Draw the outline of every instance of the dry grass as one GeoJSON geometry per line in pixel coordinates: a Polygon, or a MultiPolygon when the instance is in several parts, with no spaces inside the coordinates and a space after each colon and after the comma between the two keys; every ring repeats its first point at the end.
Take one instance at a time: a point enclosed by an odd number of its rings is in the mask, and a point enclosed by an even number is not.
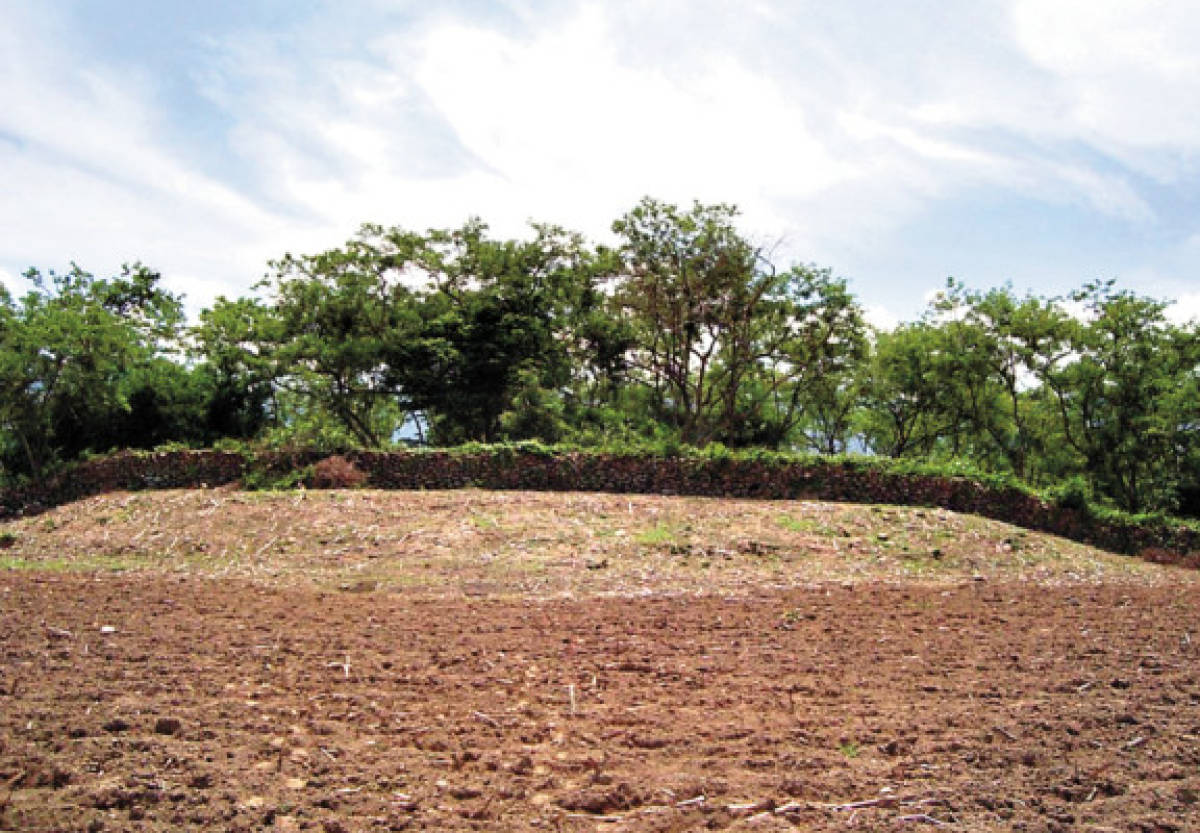
{"type": "Polygon", "coordinates": [[[0,568],[69,571],[117,570],[247,577],[266,582],[305,582],[354,590],[415,588],[428,593],[547,596],[708,592],[731,594],[825,582],[879,581],[942,584],[977,578],[1053,583],[1076,582],[1195,583],[1197,572],[1159,566],[991,521],[941,510],[790,501],[778,502],[597,494],[464,491],[440,492],[328,491],[274,493],[205,490],[110,494],[0,526],[11,544],[0,552],[0,568]]]}

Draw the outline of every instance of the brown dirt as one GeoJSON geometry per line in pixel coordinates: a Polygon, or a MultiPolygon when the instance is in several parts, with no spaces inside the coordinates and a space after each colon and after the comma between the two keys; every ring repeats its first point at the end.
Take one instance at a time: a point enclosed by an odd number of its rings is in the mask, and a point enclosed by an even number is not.
{"type": "Polygon", "coordinates": [[[261,499],[232,492],[102,498],[2,528],[16,538],[0,576],[0,829],[35,830],[656,830],[915,830],[939,823],[960,831],[1193,830],[1200,824],[1200,592],[1192,573],[1066,548],[971,518],[825,505],[677,501],[577,496],[459,494],[306,496],[305,512],[285,512],[298,495],[261,499]],[[910,548],[947,526],[934,567],[906,575],[898,537],[910,548]],[[157,537],[161,555],[128,549],[169,525],[169,536],[229,549],[221,560],[157,537]],[[349,527],[344,533],[311,530],[313,499],[349,527]],[[726,556],[672,551],[671,547],[724,547],[736,541],[755,542],[726,556]],[[803,548],[849,538],[863,547],[805,555],[803,548]],[[219,500],[202,534],[193,500],[219,500]],[[558,542],[551,534],[589,516],[593,527],[558,542]],[[455,576],[456,566],[491,586],[479,591],[455,576]],[[256,550],[273,537],[296,540],[282,551],[256,550]],[[437,546],[447,549],[432,568],[418,565],[437,546]],[[586,541],[627,540],[595,553],[586,541]],[[456,521],[420,501],[446,502],[456,521]],[[407,547],[413,537],[424,537],[426,556],[407,547]]]}
{"type": "Polygon", "coordinates": [[[457,491],[250,492],[201,490],[113,494],[86,500],[43,515],[5,524],[12,546],[0,552],[0,567],[57,571],[124,571],[248,578],[259,582],[336,588],[345,585],[477,596],[553,597],[676,592],[727,594],[832,581],[952,582],[971,576],[1054,584],[1083,581],[1200,582],[1200,571],[1172,570],[993,521],[943,510],[798,501],[760,501],[630,495],[457,491]]]}

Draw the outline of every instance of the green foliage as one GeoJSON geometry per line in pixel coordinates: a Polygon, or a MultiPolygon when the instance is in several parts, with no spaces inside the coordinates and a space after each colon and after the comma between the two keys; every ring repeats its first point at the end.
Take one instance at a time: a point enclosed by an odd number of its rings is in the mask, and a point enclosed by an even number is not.
{"type": "Polygon", "coordinates": [[[1048,495],[1097,511],[1200,513],[1200,340],[1198,325],[1172,325],[1164,302],[1119,290],[1113,282],[1091,282],[1064,299],[1017,296],[1009,286],[977,292],[951,279],[919,319],[885,332],[872,332],[845,281],[814,265],[776,266],[739,228],[736,207],[696,203],[686,208],[646,198],[615,222],[616,247],[597,246],[560,227],[534,224],[525,238],[496,239],[481,220],[423,232],[369,225],[339,248],[276,260],[258,298],[219,299],[184,333],[180,300],[159,286],[159,275],[137,263],[104,280],[73,266],[66,274],[28,272],[32,290],[18,299],[0,287],[0,482],[43,481],[67,462],[116,448],[193,447],[335,452],[424,444],[502,443],[491,455],[532,453],[523,442],[677,461],[715,473],[748,461],[767,467],[790,465],[798,451],[820,456],[856,476],[966,476],[999,489],[1057,489],[1048,495]]]}
{"type": "Polygon", "coordinates": [[[254,455],[247,459],[241,480],[242,487],[251,491],[287,491],[297,489],[311,480],[314,474],[314,464],[300,466],[288,465],[281,466],[277,460],[254,455]]]}
{"type": "Polygon", "coordinates": [[[714,441],[736,446],[784,446],[803,425],[802,438],[821,450],[836,451],[846,446],[856,390],[853,371],[866,355],[865,327],[861,309],[842,281],[816,266],[795,266],[781,272],[733,226],[738,213],[732,206],[695,204],[689,211],[648,198],[612,225],[620,239],[621,277],[613,297],[622,319],[631,323],[635,347],[630,356],[630,379],[648,391],[651,414],[674,429],[680,443],[702,445],[714,441]]]}
{"type": "MultiPolygon", "coordinates": [[[[79,455],[88,448],[102,450],[123,445],[130,435],[143,438],[146,418],[126,422],[128,433],[119,429],[123,416],[147,412],[148,407],[138,395],[144,389],[137,378],[154,372],[144,364],[175,345],[183,313],[179,299],[158,287],[159,275],[139,264],[125,266],[120,276],[102,280],[74,265],[67,273],[28,271],[25,276],[34,288],[16,302],[6,292],[0,293],[0,447],[5,471],[41,478],[62,461],[79,455]]],[[[166,437],[149,438],[150,445],[166,437]]]]}
{"type": "Polygon", "coordinates": [[[1094,497],[1091,487],[1087,479],[1082,475],[1077,474],[1068,478],[1047,491],[1047,496],[1055,505],[1065,508],[1092,514],[1094,497]]]}

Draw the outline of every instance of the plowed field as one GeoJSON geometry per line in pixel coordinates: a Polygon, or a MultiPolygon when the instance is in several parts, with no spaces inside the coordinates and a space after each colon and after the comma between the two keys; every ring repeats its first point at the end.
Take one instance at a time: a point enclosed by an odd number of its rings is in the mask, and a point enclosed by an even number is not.
{"type": "Polygon", "coordinates": [[[254,496],[204,492],[105,497],[0,528],[8,537],[0,579],[0,829],[31,830],[786,830],[1200,830],[1200,592],[1193,572],[1150,565],[949,513],[808,504],[476,493],[254,496]]]}

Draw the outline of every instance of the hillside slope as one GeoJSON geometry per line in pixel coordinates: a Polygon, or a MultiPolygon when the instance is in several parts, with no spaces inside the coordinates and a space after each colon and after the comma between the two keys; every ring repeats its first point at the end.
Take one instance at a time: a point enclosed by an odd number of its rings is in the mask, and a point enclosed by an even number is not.
{"type": "Polygon", "coordinates": [[[1196,583],[1196,571],[1169,569],[997,522],[943,510],[798,501],[760,501],[608,494],[496,492],[475,490],[402,492],[386,491],[247,492],[219,489],[108,494],[2,525],[9,547],[0,553],[0,565],[18,569],[140,571],[227,576],[358,589],[406,590],[479,596],[514,594],[538,596],[699,592],[730,594],[830,581],[958,582],[967,579],[1028,580],[1043,582],[1112,581],[1196,583]]]}

